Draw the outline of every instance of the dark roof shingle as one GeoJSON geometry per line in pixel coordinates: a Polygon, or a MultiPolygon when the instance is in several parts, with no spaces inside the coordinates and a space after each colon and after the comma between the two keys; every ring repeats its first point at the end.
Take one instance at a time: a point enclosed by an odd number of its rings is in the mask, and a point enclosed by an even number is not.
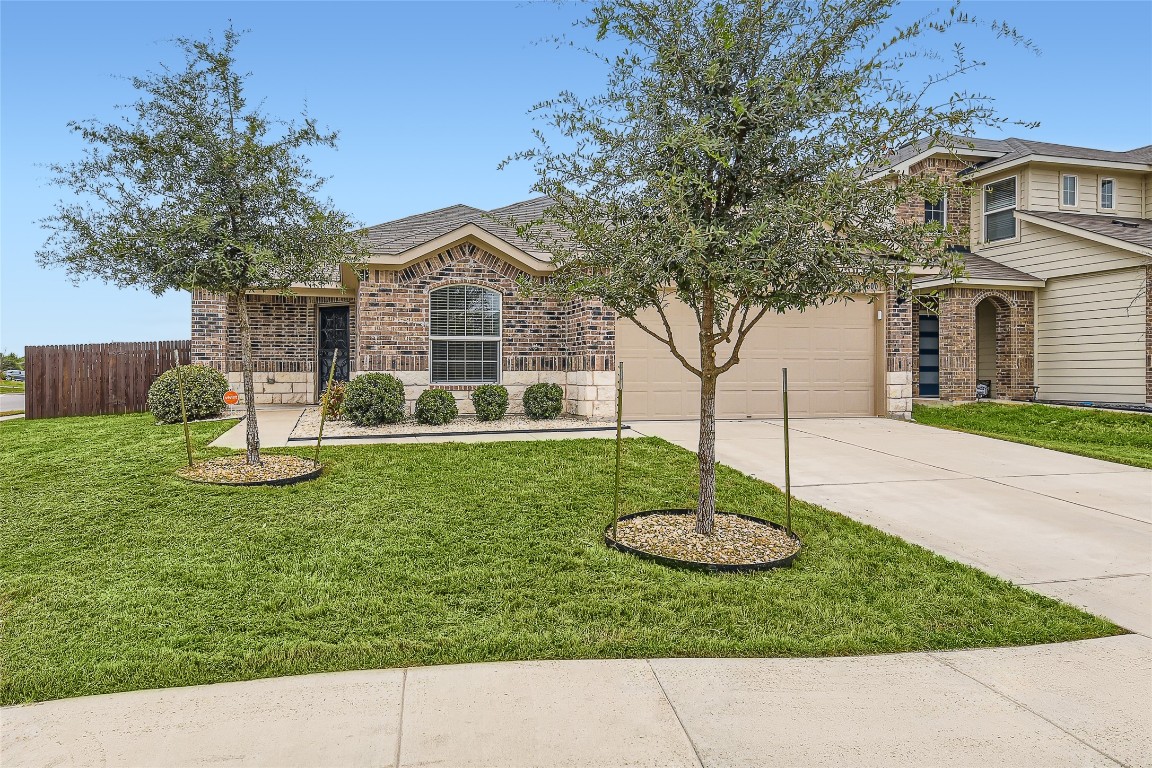
{"type": "Polygon", "coordinates": [[[1048,211],[1032,211],[1020,209],[1019,213],[1090,232],[1147,248],[1152,248],[1152,219],[1145,219],[1104,215],[1095,215],[1048,211]]]}
{"type": "Polygon", "coordinates": [[[550,202],[549,198],[539,197],[488,211],[460,204],[367,227],[365,234],[369,248],[374,254],[393,255],[402,253],[470,224],[477,226],[518,248],[546,260],[548,255],[520,236],[509,222],[516,221],[528,222],[538,217],[550,202]]]}

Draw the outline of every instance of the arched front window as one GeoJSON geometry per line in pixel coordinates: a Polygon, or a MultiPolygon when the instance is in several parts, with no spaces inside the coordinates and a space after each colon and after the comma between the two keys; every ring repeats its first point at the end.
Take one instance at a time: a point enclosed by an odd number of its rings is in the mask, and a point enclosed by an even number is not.
{"type": "Polygon", "coordinates": [[[501,295],[496,291],[472,285],[453,285],[433,290],[430,295],[430,354],[432,383],[449,384],[494,383],[499,381],[500,366],[501,314],[501,295]]]}

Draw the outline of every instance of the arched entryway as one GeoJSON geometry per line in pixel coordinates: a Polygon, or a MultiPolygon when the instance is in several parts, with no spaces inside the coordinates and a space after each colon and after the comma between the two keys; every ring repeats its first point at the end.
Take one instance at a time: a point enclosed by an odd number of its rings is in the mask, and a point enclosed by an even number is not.
{"type": "Polygon", "coordinates": [[[989,296],[978,303],[975,308],[976,388],[976,397],[1004,397],[1003,389],[1009,378],[1006,371],[1010,326],[1010,308],[1001,298],[989,296]]]}
{"type": "Polygon", "coordinates": [[[1032,395],[1033,343],[1033,301],[1031,292],[957,287],[941,292],[939,297],[940,377],[940,397],[945,400],[962,401],[983,397],[1014,399],[1029,399],[1032,395]]]}

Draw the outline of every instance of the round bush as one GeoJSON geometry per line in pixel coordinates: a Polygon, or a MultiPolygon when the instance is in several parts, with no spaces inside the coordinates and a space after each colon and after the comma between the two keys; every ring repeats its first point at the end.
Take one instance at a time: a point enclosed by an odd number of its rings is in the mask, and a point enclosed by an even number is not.
{"type": "Polygon", "coordinates": [[[378,373],[368,373],[357,377],[349,382],[344,388],[344,399],[341,410],[344,417],[359,426],[372,426],[384,423],[399,423],[404,417],[405,396],[403,384],[393,375],[378,373]]]}
{"type": "Polygon", "coordinates": [[[415,407],[415,415],[418,422],[431,425],[439,425],[447,423],[456,418],[458,414],[458,409],[455,398],[450,391],[439,389],[427,389],[418,397],[415,407]]]}
{"type": "Polygon", "coordinates": [[[564,390],[560,385],[549,383],[540,383],[529,386],[524,392],[523,401],[525,415],[531,419],[554,419],[562,413],[564,402],[564,390]]]}
{"type": "Polygon", "coordinates": [[[471,395],[477,417],[481,421],[492,421],[502,419],[508,410],[509,402],[508,390],[504,386],[488,384],[477,387],[471,395]]]}
{"type": "Polygon", "coordinates": [[[184,379],[185,403],[188,420],[195,420],[213,418],[221,414],[225,407],[222,397],[229,388],[225,376],[215,369],[200,365],[188,365],[170,369],[159,376],[148,389],[147,406],[158,422],[166,424],[182,422],[179,389],[180,378],[184,379]]]}

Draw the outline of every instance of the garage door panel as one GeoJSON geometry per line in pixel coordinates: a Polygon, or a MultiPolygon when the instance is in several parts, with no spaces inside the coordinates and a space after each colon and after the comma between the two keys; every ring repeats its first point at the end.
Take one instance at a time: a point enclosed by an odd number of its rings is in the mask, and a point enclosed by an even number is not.
{"type": "MultiPolygon", "coordinates": [[[[767,314],[742,346],[739,363],[719,378],[716,414],[722,418],[778,418],[782,412],[780,385],[781,367],[789,367],[790,411],[794,416],[866,416],[875,414],[876,318],[874,308],[862,301],[847,305],[830,305],[801,313],[767,314]]],[[[699,382],[671,354],[666,347],[624,319],[617,325],[617,358],[625,364],[625,414],[627,418],[697,418],[699,405],[699,382]]],[[[667,308],[680,351],[694,364],[698,359],[695,320],[688,308],[678,304],[667,308]]],[[[641,320],[660,324],[656,312],[642,313],[641,320]]],[[[726,360],[730,353],[730,344],[718,351],[718,360],[726,360]]]]}

